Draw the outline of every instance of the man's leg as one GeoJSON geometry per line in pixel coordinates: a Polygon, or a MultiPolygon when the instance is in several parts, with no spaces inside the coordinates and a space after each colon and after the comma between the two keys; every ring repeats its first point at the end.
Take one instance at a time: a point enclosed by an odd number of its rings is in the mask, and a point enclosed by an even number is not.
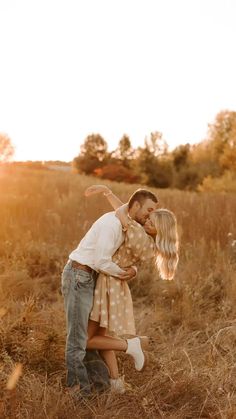
{"type": "Polygon", "coordinates": [[[108,369],[100,355],[97,350],[87,350],[86,355],[84,359],[84,362],[86,366],[90,382],[92,383],[94,387],[98,392],[102,392],[108,390],[110,387],[110,380],[109,373],[108,369]]]}
{"type": "Polygon", "coordinates": [[[67,376],[67,384],[70,388],[76,385],[80,385],[81,393],[86,396],[90,394],[91,392],[89,380],[84,360],[86,350],[88,322],[89,314],[92,308],[93,300],[93,294],[95,282],[93,275],[81,270],[72,268],[70,261],[65,267],[62,276],[62,292],[64,297],[65,305],[67,328],[66,356],[67,376]]]}

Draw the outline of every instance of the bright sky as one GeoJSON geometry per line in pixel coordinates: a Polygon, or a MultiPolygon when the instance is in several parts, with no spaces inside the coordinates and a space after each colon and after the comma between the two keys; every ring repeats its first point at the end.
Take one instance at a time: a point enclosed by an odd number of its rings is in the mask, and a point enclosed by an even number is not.
{"type": "Polygon", "coordinates": [[[236,31],[236,0],[0,0],[0,131],[8,134],[16,148],[15,160],[72,160],[79,152],[79,147],[89,133],[100,133],[109,144],[109,149],[113,150],[124,133],[129,135],[133,146],[143,145],[145,136],[156,130],[161,131],[171,149],[179,144],[200,142],[206,135],[208,123],[213,122],[217,113],[223,109],[236,110],[236,66],[235,53],[236,31]]]}

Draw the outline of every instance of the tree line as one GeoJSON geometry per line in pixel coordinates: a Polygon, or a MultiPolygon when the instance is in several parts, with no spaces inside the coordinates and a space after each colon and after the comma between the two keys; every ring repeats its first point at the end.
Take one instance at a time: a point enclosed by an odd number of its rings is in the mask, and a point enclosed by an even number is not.
{"type": "MultiPolygon", "coordinates": [[[[87,136],[80,148],[80,153],[72,161],[73,168],[79,173],[96,176],[98,178],[130,183],[138,183],[158,188],[173,188],[185,190],[217,190],[236,191],[236,111],[225,110],[217,114],[214,122],[208,126],[208,132],[206,137],[203,141],[193,145],[187,144],[180,145],[170,152],[168,146],[160,131],[153,132],[145,138],[143,147],[134,148],[128,135],[124,134],[120,140],[116,149],[110,152],[108,150],[108,144],[100,134],[91,134],[87,136]]],[[[14,148],[8,135],[0,133],[0,163],[10,160],[14,153],[14,148]]]]}
{"type": "Polygon", "coordinates": [[[160,132],[153,132],[145,138],[143,147],[134,148],[128,135],[124,134],[115,150],[111,152],[108,151],[108,144],[100,134],[89,134],[80,148],[80,153],[73,161],[73,165],[77,172],[95,176],[100,178],[131,183],[139,183],[158,188],[174,188],[188,190],[200,190],[227,189],[236,191],[236,112],[227,110],[218,113],[213,124],[209,125],[206,139],[199,143],[192,145],[188,144],[180,145],[170,152],[167,143],[160,132]]]}

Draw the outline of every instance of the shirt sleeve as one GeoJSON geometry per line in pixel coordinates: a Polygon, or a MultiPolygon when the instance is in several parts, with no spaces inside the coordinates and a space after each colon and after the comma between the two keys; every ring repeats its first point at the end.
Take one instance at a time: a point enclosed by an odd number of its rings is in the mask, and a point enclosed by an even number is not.
{"type": "Polygon", "coordinates": [[[116,232],[113,226],[109,225],[103,225],[102,229],[98,233],[96,244],[96,248],[94,258],[94,263],[96,270],[100,271],[107,274],[114,276],[118,276],[126,272],[120,268],[117,264],[112,261],[112,257],[118,248],[117,243],[117,238],[116,232]]]}
{"type": "Polygon", "coordinates": [[[155,250],[156,248],[154,240],[151,236],[147,234],[142,226],[134,220],[130,220],[127,228],[125,242],[125,246],[130,249],[134,257],[139,261],[143,261],[153,259],[155,256],[156,251],[155,250]]]}

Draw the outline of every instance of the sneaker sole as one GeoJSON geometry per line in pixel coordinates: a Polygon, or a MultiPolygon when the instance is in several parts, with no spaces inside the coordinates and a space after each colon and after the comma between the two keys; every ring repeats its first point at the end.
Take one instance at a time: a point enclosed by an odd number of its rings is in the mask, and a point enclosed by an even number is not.
{"type": "Polygon", "coordinates": [[[143,352],[144,354],[144,364],[141,370],[136,370],[139,372],[143,372],[146,368],[148,364],[148,358],[147,354],[143,352]]]}
{"type": "Polygon", "coordinates": [[[138,336],[140,341],[141,348],[144,356],[144,362],[143,366],[141,370],[136,370],[139,372],[143,372],[147,366],[148,364],[148,358],[147,353],[144,352],[145,349],[148,348],[149,344],[149,338],[146,336],[138,336]]]}

